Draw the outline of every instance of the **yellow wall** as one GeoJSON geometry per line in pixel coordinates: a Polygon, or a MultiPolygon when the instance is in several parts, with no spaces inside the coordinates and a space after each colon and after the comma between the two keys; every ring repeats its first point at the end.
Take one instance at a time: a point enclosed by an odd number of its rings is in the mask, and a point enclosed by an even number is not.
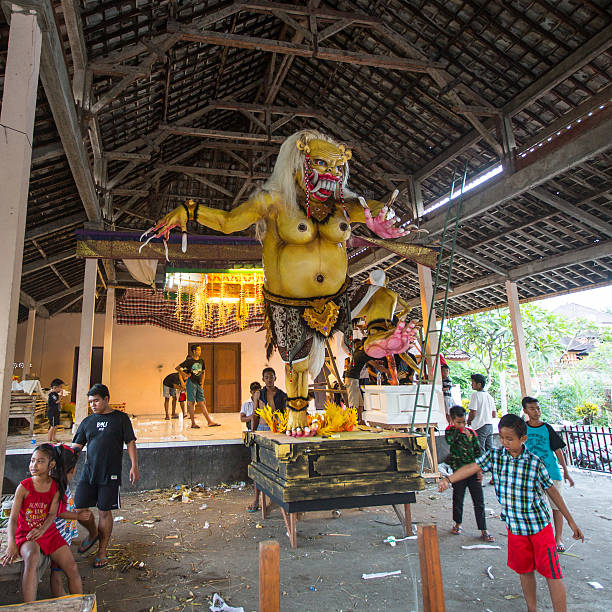
{"type": "MultiPolygon", "coordinates": [[[[265,332],[257,332],[252,329],[214,339],[205,339],[193,337],[151,326],[127,326],[114,324],[110,383],[102,381],[109,386],[112,402],[126,402],[128,411],[137,414],[149,414],[162,411],[161,382],[165,375],[171,372],[185,358],[188,342],[241,342],[241,373],[242,401],[248,399],[250,382],[261,379],[261,370],[268,365],[274,367],[278,375],[277,385],[284,389],[284,366],[276,352],[268,363],[265,357],[265,332]]],[[[70,386],[72,379],[74,348],[79,344],[80,326],[80,314],[61,314],[47,320],[39,318],[36,322],[32,360],[32,370],[40,377],[42,386],[47,387],[53,378],[60,377],[70,386]]],[[[23,360],[26,326],[25,322],[18,327],[15,355],[15,363],[23,360]]],[[[95,316],[93,346],[103,346],[104,314],[95,316]]]]}

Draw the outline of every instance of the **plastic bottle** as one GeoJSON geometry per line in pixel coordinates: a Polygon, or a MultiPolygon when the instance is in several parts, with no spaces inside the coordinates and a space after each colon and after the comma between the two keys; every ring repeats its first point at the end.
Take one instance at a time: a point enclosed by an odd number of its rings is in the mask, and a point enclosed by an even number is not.
{"type": "Polygon", "coordinates": [[[377,373],[376,379],[377,381],[377,385],[380,386],[381,386],[382,382],[382,375],[380,371],[378,372],[377,373]]]}
{"type": "Polygon", "coordinates": [[[36,445],[36,443],[37,445],[36,440],[34,436],[31,440],[31,446],[33,450],[34,448],[36,445]]]}

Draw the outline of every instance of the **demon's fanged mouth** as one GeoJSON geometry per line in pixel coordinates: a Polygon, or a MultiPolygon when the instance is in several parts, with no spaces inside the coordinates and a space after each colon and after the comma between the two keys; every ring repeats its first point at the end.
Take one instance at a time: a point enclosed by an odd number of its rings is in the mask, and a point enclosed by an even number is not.
{"type": "Polygon", "coordinates": [[[327,173],[323,174],[318,174],[317,172],[313,172],[313,174],[307,179],[311,197],[312,197],[319,201],[326,201],[336,190],[341,177],[327,173]]]}

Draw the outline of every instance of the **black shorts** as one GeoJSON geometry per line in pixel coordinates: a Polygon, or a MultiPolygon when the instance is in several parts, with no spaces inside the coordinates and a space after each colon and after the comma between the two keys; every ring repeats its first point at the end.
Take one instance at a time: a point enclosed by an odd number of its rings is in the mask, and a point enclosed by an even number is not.
{"type": "Polygon", "coordinates": [[[81,480],[78,485],[75,494],[75,507],[78,509],[84,509],[96,506],[100,510],[105,511],[120,509],[120,484],[114,483],[105,485],[91,484],[86,480],[81,480]]]}
{"type": "Polygon", "coordinates": [[[46,414],[49,422],[49,427],[54,427],[59,426],[60,422],[60,413],[58,412],[54,412],[52,413],[50,412],[46,414]]]}

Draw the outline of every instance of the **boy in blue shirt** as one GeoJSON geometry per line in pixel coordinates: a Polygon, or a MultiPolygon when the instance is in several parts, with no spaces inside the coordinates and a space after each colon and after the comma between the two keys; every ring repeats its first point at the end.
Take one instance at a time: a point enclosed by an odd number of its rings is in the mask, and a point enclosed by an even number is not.
{"type": "MultiPolygon", "coordinates": [[[[527,440],[525,444],[526,449],[538,456],[544,463],[555,488],[561,493],[563,480],[574,486],[574,482],[568,472],[566,462],[562,450],[566,445],[554,429],[548,424],[540,420],[541,410],[537,399],[527,396],[522,399],[523,409],[528,418],[527,423],[527,440]],[[561,474],[561,467],[563,471],[563,478],[561,474]]],[[[549,495],[549,500],[552,510],[557,552],[564,552],[565,548],[562,539],[563,515],[549,495]]]]}

